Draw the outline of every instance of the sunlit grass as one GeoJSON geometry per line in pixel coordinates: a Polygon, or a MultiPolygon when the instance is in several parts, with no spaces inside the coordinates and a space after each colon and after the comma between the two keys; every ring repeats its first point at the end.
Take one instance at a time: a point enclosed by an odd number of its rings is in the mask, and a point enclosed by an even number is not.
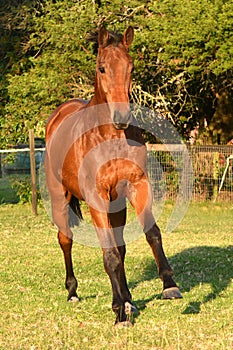
{"type": "MultiPolygon", "coordinates": [[[[225,349],[231,349],[233,345],[232,307],[233,301],[233,287],[232,283],[233,273],[233,204],[199,204],[193,203],[190,207],[180,226],[171,234],[163,234],[164,247],[175,273],[175,277],[183,294],[183,300],[167,301],[161,300],[162,283],[158,278],[156,267],[149,247],[143,235],[137,240],[127,246],[126,267],[128,282],[134,301],[140,312],[135,321],[134,327],[129,329],[119,329],[113,326],[114,318],[111,308],[111,289],[109,279],[104,271],[100,249],[83,246],[75,243],[73,250],[75,272],[79,283],[78,293],[81,301],[75,304],[65,302],[67,295],[64,286],[65,271],[63,257],[56,239],[56,230],[50,223],[43,209],[39,207],[39,217],[33,217],[30,206],[14,205],[0,205],[1,225],[1,301],[0,305],[1,321],[0,349],[128,349],[170,349],[225,349]]],[[[172,207],[170,203],[158,219],[163,232],[172,207]]]]}

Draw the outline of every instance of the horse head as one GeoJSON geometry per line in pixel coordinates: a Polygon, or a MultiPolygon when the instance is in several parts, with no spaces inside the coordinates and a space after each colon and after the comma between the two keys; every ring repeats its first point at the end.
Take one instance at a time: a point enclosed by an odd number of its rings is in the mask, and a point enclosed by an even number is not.
{"type": "Polygon", "coordinates": [[[128,52],[130,46],[133,40],[134,32],[133,28],[129,27],[125,32],[124,35],[121,35],[108,31],[103,27],[99,30],[98,37],[98,51],[96,71],[96,76],[95,93],[98,97],[98,103],[107,103],[109,107],[111,119],[115,128],[118,129],[125,129],[129,126],[131,119],[129,96],[131,87],[131,75],[133,68],[133,62],[128,52]]]}

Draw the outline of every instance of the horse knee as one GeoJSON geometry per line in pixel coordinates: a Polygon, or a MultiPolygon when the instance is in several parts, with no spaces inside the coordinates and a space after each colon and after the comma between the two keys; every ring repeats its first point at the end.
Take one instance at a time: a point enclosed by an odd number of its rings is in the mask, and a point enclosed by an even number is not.
{"type": "Polygon", "coordinates": [[[144,234],[146,234],[147,243],[148,242],[151,246],[151,244],[156,243],[161,243],[162,240],[160,230],[159,228],[155,223],[152,228],[144,234]]]}
{"type": "Polygon", "coordinates": [[[125,258],[126,252],[126,246],[124,245],[120,246],[119,245],[118,249],[121,256],[122,261],[123,263],[125,258]]]}

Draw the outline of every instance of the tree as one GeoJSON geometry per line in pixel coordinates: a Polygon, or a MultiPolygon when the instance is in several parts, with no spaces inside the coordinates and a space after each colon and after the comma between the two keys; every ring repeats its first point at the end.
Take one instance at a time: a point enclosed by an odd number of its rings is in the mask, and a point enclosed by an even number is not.
{"type": "MultiPolygon", "coordinates": [[[[6,0],[0,3],[0,82],[0,121],[3,128],[1,131],[1,147],[8,143],[7,128],[4,128],[7,117],[5,109],[6,105],[11,103],[11,97],[8,92],[9,80],[10,76],[18,75],[27,69],[29,69],[28,62],[29,64],[29,58],[32,53],[30,51],[26,50],[24,45],[29,40],[30,34],[33,30],[33,23],[31,15],[32,11],[37,11],[40,4],[35,1],[30,3],[25,0],[6,0]]],[[[11,132],[14,130],[15,126],[11,124],[11,132]]]]}
{"type": "Polygon", "coordinates": [[[74,97],[90,98],[93,92],[95,58],[92,46],[85,41],[91,32],[102,25],[123,32],[128,25],[133,25],[135,29],[135,38],[131,50],[135,65],[135,72],[133,78],[133,100],[150,108],[155,108],[166,116],[186,139],[191,129],[199,123],[201,129],[207,121],[211,135],[216,128],[223,131],[226,139],[232,131],[231,123],[232,113],[231,105],[232,97],[233,33],[233,3],[222,0],[193,0],[155,1],[149,0],[143,3],[138,0],[133,0],[128,3],[121,0],[105,1],[83,0],[76,1],[70,0],[12,1],[8,1],[5,9],[1,13],[3,35],[0,40],[1,45],[4,49],[0,68],[2,73],[1,87],[2,95],[1,124],[3,125],[1,146],[26,141],[29,128],[34,127],[37,135],[43,136],[46,120],[55,107],[64,101],[74,97]],[[219,122],[220,116],[224,121],[224,125],[230,125],[230,128],[221,126],[219,122]],[[10,24],[11,28],[6,27],[10,24]]]}
{"type": "MultiPolygon", "coordinates": [[[[204,128],[204,121],[210,125],[216,110],[218,96],[227,94],[229,102],[232,98],[233,34],[231,29],[233,25],[233,3],[218,0],[213,2],[208,0],[200,1],[195,0],[185,1],[176,0],[170,1],[148,2],[145,11],[146,20],[140,22],[139,30],[144,33],[143,42],[139,41],[136,49],[138,53],[137,64],[141,69],[139,78],[140,84],[140,89],[148,93],[147,102],[149,106],[158,107],[174,124],[184,137],[188,135],[190,130],[198,123],[204,128]]],[[[227,117],[232,117],[232,114],[227,117]]]]}
{"type": "Polygon", "coordinates": [[[24,43],[25,57],[29,51],[34,54],[28,55],[26,62],[20,61],[22,67],[18,72],[12,71],[8,75],[8,91],[9,101],[5,106],[5,139],[7,143],[23,142],[27,139],[28,129],[34,126],[36,134],[40,137],[44,135],[45,124],[48,117],[55,107],[64,101],[75,96],[79,96],[84,98],[90,96],[90,87],[93,83],[94,75],[94,60],[92,51],[85,48],[84,44],[87,33],[85,30],[86,27],[90,28],[89,22],[93,16],[93,8],[87,6],[87,1],[76,3],[72,1],[57,1],[55,2],[45,1],[39,12],[35,10],[31,15],[31,19],[34,24],[33,32],[30,33],[30,38],[24,43]]]}

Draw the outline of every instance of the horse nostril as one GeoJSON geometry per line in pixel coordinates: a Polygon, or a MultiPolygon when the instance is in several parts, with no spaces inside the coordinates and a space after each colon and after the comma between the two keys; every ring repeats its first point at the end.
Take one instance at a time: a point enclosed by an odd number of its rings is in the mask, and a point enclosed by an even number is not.
{"type": "Polygon", "coordinates": [[[130,122],[131,118],[131,114],[132,113],[128,112],[124,114],[123,114],[119,111],[114,111],[113,122],[115,124],[119,124],[117,125],[124,124],[128,124],[130,122]]]}
{"type": "Polygon", "coordinates": [[[114,113],[113,120],[114,124],[120,124],[122,119],[121,117],[121,113],[118,111],[114,111],[114,113]]]}

